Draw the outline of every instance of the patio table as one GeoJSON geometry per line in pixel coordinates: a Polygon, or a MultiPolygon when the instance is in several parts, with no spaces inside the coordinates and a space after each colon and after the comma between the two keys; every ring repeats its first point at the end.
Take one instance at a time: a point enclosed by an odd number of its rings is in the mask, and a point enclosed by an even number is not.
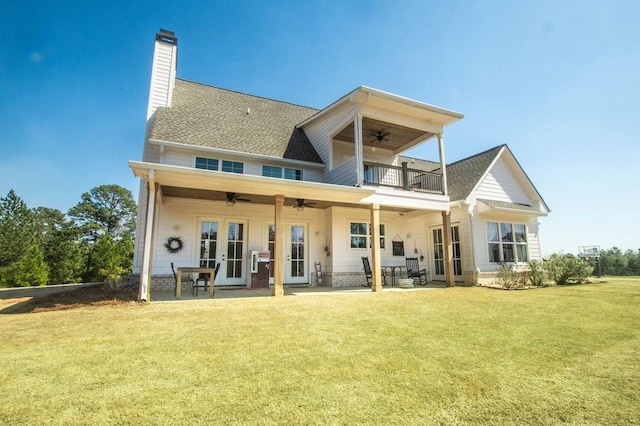
{"type": "Polygon", "coordinates": [[[398,275],[401,279],[402,277],[402,269],[407,267],[404,265],[382,265],[382,268],[386,276],[386,271],[389,270],[391,274],[391,281],[392,287],[395,286],[396,278],[396,270],[398,271],[398,275]]]}
{"type": "Polygon", "coordinates": [[[215,270],[214,268],[196,267],[188,267],[185,266],[181,267],[177,267],[177,278],[176,292],[175,296],[177,300],[181,298],[181,291],[182,273],[206,273],[210,274],[209,296],[212,298],[214,295],[214,286],[215,270]]]}

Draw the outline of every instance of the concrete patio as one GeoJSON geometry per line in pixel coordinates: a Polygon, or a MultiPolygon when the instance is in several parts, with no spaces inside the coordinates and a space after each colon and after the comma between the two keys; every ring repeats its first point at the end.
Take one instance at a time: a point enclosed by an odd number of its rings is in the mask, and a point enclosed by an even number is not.
{"type": "MultiPolygon", "coordinates": [[[[361,286],[357,287],[289,287],[285,285],[284,291],[286,296],[311,296],[334,295],[342,295],[365,294],[372,293],[371,288],[361,286]]],[[[272,297],[273,292],[272,288],[257,289],[235,288],[215,288],[214,299],[250,298],[253,297],[272,297]]],[[[197,296],[193,296],[191,292],[182,290],[181,299],[176,299],[173,291],[154,291],[152,288],[151,295],[151,302],[161,302],[203,300],[209,299],[208,291],[200,290],[197,296]]],[[[383,288],[383,292],[401,292],[424,291],[447,288],[444,282],[431,282],[425,286],[417,286],[410,288],[405,288],[386,286],[383,288]]]]}

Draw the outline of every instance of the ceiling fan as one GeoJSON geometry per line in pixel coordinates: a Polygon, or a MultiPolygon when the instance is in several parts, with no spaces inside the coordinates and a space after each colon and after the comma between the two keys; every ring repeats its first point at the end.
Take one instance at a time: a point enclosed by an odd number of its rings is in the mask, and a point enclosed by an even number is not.
{"type": "Polygon", "coordinates": [[[238,194],[231,192],[227,192],[226,195],[226,199],[227,205],[234,205],[237,201],[246,202],[250,202],[250,199],[240,198],[240,194],[238,194]]]}
{"type": "Polygon", "coordinates": [[[305,207],[311,208],[315,208],[315,203],[305,203],[305,201],[306,200],[298,198],[300,199],[296,199],[296,205],[292,207],[299,210],[301,210],[305,207]]]}
{"type": "Polygon", "coordinates": [[[376,141],[380,143],[384,142],[382,141],[388,142],[387,136],[389,136],[390,132],[385,133],[383,128],[383,130],[375,132],[372,132],[370,135],[375,137],[369,142],[373,142],[376,141]]]}

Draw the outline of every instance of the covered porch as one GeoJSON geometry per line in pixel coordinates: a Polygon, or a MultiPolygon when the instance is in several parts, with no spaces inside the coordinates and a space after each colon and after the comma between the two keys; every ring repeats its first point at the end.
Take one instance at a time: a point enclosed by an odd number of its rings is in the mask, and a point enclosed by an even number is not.
{"type": "MultiPolygon", "coordinates": [[[[312,254],[304,259],[308,283],[311,279],[310,272],[314,260],[322,259],[326,272],[342,270],[362,272],[362,267],[354,264],[341,264],[345,257],[344,248],[341,244],[349,238],[348,232],[333,224],[339,218],[370,222],[371,227],[370,248],[364,250],[370,256],[374,274],[371,288],[364,291],[382,292],[382,276],[380,272],[383,261],[381,252],[380,217],[381,211],[386,222],[412,217],[418,223],[421,212],[440,212],[443,218],[447,218],[448,198],[431,194],[411,193],[411,197],[399,197],[396,191],[384,188],[345,187],[314,182],[290,182],[280,179],[201,170],[182,167],[148,163],[130,162],[134,173],[146,182],[147,189],[140,282],[140,300],[152,300],[151,277],[159,271],[166,271],[170,262],[175,261],[178,266],[196,266],[201,257],[197,251],[200,228],[199,216],[218,216],[221,224],[229,222],[228,218],[237,218],[261,249],[273,243],[272,276],[267,293],[277,296],[284,296],[292,263],[290,230],[293,224],[302,223],[309,238],[314,240],[308,250],[312,254]],[[173,258],[162,250],[163,238],[176,232],[184,233],[190,252],[186,248],[183,255],[173,258]],[[266,227],[273,230],[273,238],[267,237],[266,227]],[[229,193],[240,197],[229,199],[229,193]]],[[[229,283],[242,285],[243,281],[230,282],[235,279],[247,279],[246,250],[251,249],[248,239],[243,246],[245,251],[233,259],[220,255],[216,257],[217,262],[224,262],[226,269],[223,276],[229,283]],[[235,278],[232,272],[233,268],[241,269],[235,278]]],[[[387,243],[389,247],[394,236],[387,230],[387,243]]],[[[351,254],[351,259],[360,259],[358,254],[351,254]]],[[[228,231],[220,229],[220,234],[228,231]]]]}

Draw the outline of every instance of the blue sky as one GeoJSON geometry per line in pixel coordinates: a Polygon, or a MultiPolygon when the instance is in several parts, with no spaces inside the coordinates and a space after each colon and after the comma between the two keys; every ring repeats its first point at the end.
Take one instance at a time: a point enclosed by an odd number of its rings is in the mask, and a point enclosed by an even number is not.
{"type": "MultiPolygon", "coordinates": [[[[139,1],[63,1],[3,2],[0,8],[0,174],[0,197],[12,189],[31,207],[44,206],[66,211],[79,201],[82,193],[102,184],[118,184],[131,190],[137,200],[138,184],[126,162],[141,159],[154,37],[160,27],[174,31],[179,40],[178,77],[320,109],[362,84],[464,113],[466,117],[446,130],[447,162],[452,162],[506,142],[552,210],[549,216],[539,220],[543,252],[577,252],[580,245],[640,249],[640,227],[637,223],[640,199],[640,1],[625,1],[245,1],[155,2],[139,1]]],[[[434,159],[433,149],[417,148],[410,155],[434,159]]]]}

